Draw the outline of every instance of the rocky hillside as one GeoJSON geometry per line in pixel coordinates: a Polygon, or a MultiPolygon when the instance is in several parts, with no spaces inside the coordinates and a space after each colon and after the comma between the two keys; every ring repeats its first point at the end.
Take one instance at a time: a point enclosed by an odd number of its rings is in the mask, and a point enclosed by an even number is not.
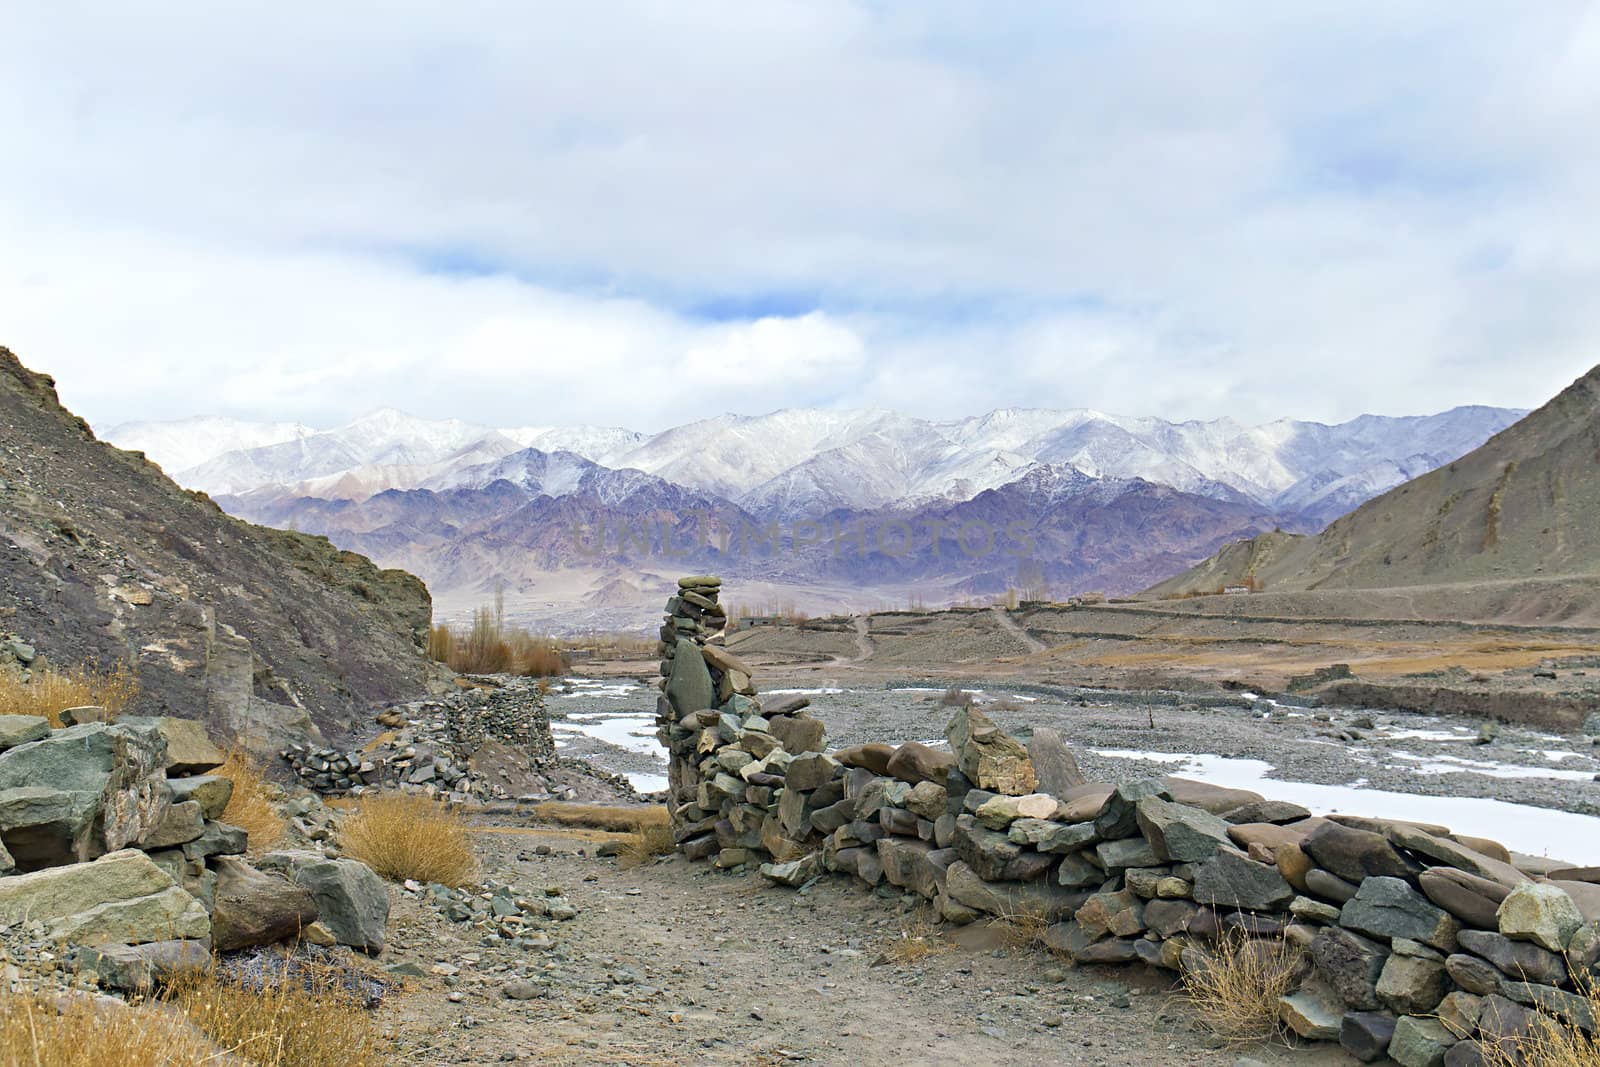
{"type": "Polygon", "coordinates": [[[423,653],[432,602],[422,582],[405,572],[380,569],[363,556],[339,550],[324,538],[255,526],[228,516],[205,495],[182,490],[140,454],[125,452],[97,440],[87,425],[60,405],[51,378],[27,370],[10,351],[0,346],[0,632],[17,635],[12,656],[26,664],[37,655],[59,665],[126,661],[136,668],[141,692],[133,711],[207,719],[212,732],[274,747],[317,730],[340,735],[367,706],[423,694],[432,669],[423,653]]]}
{"type": "Polygon", "coordinates": [[[1194,568],[1147,591],[1153,597],[1209,592],[1250,580],[1270,591],[1351,590],[1529,579],[1591,578],[1600,574],[1600,367],[1595,367],[1547,404],[1463,457],[1377,497],[1312,537],[1270,534],[1230,545],[1194,568]]]}

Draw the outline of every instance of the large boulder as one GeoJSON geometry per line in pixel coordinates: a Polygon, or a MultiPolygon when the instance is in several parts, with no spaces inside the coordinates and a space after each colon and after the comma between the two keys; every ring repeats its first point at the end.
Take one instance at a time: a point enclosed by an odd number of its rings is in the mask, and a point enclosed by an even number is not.
{"type": "Polygon", "coordinates": [[[51,798],[36,795],[25,797],[0,826],[0,837],[22,871],[85,861],[141,842],[165,820],[171,794],[165,778],[166,743],[160,732],[151,726],[93,723],[53,731],[47,737],[0,752],[0,799],[9,795],[17,805],[19,795],[10,791],[42,788],[63,795],[51,798]]]}
{"type": "Polygon", "coordinates": [[[42,921],[51,940],[87,945],[110,943],[137,944],[174,939],[204,939],[210,936],[210,921],[205,908],[144,853],[130,849],[111,853],[91,862],[57,867],[0,879],[0,925],[28,919],[42,921]]]}
{"type": "Polygon", "coordinates": [[[864,768],[879,776],[889,775],[888,765],[896,750],[893,746],[881,743],[866,743],[837,750],[833,757],[842,765],[848,768],[864,768]]]}
{"type": "Polygon", "coordinates": [[[1314,828],[1299,845],[1320,867],[1352,883],[1359,883],[1366,877],[1379,876],[1405,878],[1414,876],[1420,867],[1402,856],[1383,834],[1330,821],[1314,828]]]}
{"type": "Polygon", "coordinates": [[[259,872],[237,857],[219,856],[211,860],[217,876],[212,917],[213,947],[225,952],[297,938],[303,930],[318,920],[319,912],[310,890],[283,877],[259,872]]]}
{"type": "Polygon", "coordinates": [[[947,735],[956,764],[963,774],[980,789],[1012,795],[1025,795],[1035,791],[1037,784],[1036,774],[1027,750],[1020,741],[1004,731],[985,714],[974,707],[962,707],[957,709],[947,728],[947,735]]]}
{"type": "Polygon", "coordinates": [[[824,724],[819,720],[797,714],[772,718],[768,731],[780,741],[784,750],[792,755],[824,751],[826,733],[824,724]]]}
{"type": "Polygon", "coordinates": [[[332,933],[338,942],[374,955],[382,953],[390,905],[387,888],[383,880],[366,865],[352,859],[329,860],[319,853],[306,851],[271,852],[258,862],[261,869],[285,874],[298,884],[309,890],[318,910],[320,923],[332,933]]]}
{"type": "Polygon", "coordinates": [[[2,751],[45,738],[51,733],[49,721],[39,716],[0,714],[0,751],[2,751]]]}

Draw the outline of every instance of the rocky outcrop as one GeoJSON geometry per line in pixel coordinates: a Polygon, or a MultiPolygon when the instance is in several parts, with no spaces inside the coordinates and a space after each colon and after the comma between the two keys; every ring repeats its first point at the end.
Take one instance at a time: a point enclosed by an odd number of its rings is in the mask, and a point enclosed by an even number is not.
{"type": "Polygon", "coordinates": [[[27,636],[25,657],[11,656],[25,670],[39,659],[60,665],[130,663],[139,678],[139,696],[130,712],[205,720],[210,733],[270,752],[320,731],[340,735],[366,707],[423,694],[435,670],[423,653],[432,604],[423,584],[404,572],[383,570],[319,537],[258,527],[227,516],[204,495],[182,490],[139,454],[124,452],[97,441],[87,425],[60,405],[49,377],[29,372],[8,349],[0,348],[0,609],[8,629],[27,636]]]}

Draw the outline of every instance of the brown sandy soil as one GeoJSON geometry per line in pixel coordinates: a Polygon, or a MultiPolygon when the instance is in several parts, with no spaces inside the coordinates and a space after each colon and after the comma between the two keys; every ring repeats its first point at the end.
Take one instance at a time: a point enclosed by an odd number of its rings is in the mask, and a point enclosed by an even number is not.
{"type": "Polygon", "coordinates": [[[557,885],[580,911],[575,920],[544,925],[555,946],[544,951],[485,945],[471,926],[449,922],[418,897],[398,891],[387,962],[459,968],[459,974],[408,980],[408,989],[384,1010],[387,1025],[403,1042],[395,1061],[421,1065],[502,1063],[655,1065],[914,1064],[955,1067],[1057,1064],[1102,1065],[1235,1064],[1244,1052],[1262,1063],[1325,1067],[1352,1062],[1335,1048],[1226,1050],[1197,1023],[1165,973],[1141,967],[1082,969],[1065,966],[1036,950],[1007,950],[994,930],[972,927],[933,938],[934,953],[915,963],[890,962],[884,950],[919,922],[898,897],[878,898],[854,881],[831,875],[804,892],[771,887],[756,874],[725,874],[675,856],[629,870],[593,855],[595,836],[505,827],[477,838],[489,877],[532,894],[557,885]],[[506,989],[521,980],[528,1000],[508,999],[506,989]]]}

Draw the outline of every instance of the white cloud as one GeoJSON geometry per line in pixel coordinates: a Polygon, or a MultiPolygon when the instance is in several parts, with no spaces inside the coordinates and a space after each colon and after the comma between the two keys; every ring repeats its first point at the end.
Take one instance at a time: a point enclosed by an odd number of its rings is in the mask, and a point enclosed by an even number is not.
{"type": "Polygon", "coordinates": [[[698,412],[866,402],[940,416],[1005,405],[1078,406],[1171,416],[1310,417],[1431,410],[1461,402],[1537,403],[1600,358],[1600,148],[1588,132],[1600,103],[1600,15],[1583,3],[1241,5],[1226,17],[1158,4],[990,9],[810,2],[534,6],[471,1],[370,10],[285,3],[259,10],[141,2],[39,5],[6,15],[7,64],[0,68],[0,242],[0,341],[59,378],[66,397],[98,422],[214,411],[331,422],[383,402],[425,413],[511,422],[588,421],[659,427],[698,412]],[[750,310],[728,322],[694,313],[709,304],[750,310]],[[474,278],[448,272],[466,262],[504,271],[474,278]]]}

